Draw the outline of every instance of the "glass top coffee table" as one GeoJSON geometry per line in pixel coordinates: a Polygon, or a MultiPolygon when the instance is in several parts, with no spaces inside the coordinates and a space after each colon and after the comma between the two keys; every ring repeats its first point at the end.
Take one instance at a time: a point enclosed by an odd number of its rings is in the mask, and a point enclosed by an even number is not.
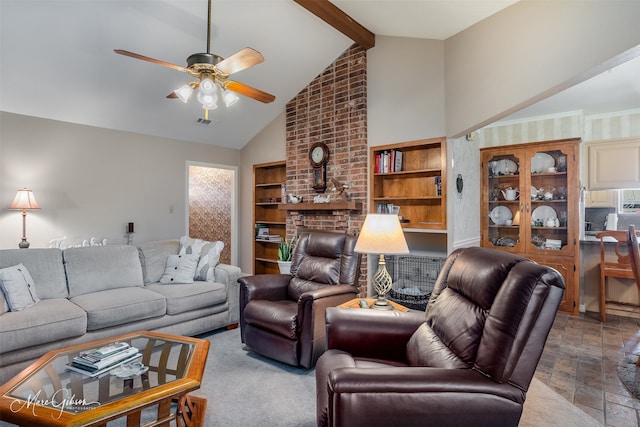
{"type": "Polygon", "coordinates": [[[200,387],[209,348],[209,341],[201,339],[144,331],[119,336],[52,351],[47,353],[15,377],[0,387],[0,419],[23,426],[105,426],[108,421],[127,416],[127,427],[140,425],[141,411],[149,406],[158,405],[156,425],[169,425],[169,421],[176,417],[171,412],[171,402],[200,387]],[[78,354],[118,342],[124,342],[139,350],[140,355],[134,358],[130,363],[141,362],[143,369],[128,370],[118,366],[94,376],[75,371],[68,367],[78,354]]]}

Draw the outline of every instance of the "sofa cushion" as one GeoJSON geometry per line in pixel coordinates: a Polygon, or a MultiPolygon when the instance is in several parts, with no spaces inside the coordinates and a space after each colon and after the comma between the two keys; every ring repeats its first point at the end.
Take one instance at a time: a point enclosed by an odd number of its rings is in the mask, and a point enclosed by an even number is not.
{"type": "Polygon", "coordinates": [[[179,241],[175,239],[173,240],[169,240],[150,242],[141,244],[139,249],[141,262],[144,274],[144,283],[158,283],[165,270],[168,256],[172,254],[178,254],[179,246],[179,241]]]}
{"type": "Polygon", "coordinates": [[[71,297],[106,290],[120,288],[143,287],[143,281],[142,270],[136,247],[129,245],[109,245],[105,246],[82,247],[65,249],[63,253],[67,275],[69,293],[71,297]]]}
{"type": "Polygon", "coordinates": [[[182,255],[169,255],[167,259],[167,264],[164,272],[160,279],[160,283],[165,284],[188,284],[194,282],[194,277],[199,258],[197,255],[189,254],[182,255]]]}
{"type": "Polygon", "coordinates": [[[79,307],[65,298],[41,300],[38,304],[21,311],[6,313],[0,316],[0,354],[16,350],[83,335],[86,331],[87,319],[86,313],[79,307]]]}
{"type": "Polygon", "coordinates": [[[9,249],[0,251],[0,269],[21,263],[27,268],[35,283],[38,295],[40,299],[58,298],[66,298],[68,295],[67,285],[62,254],[62,250],[55,248],[31,248],[27,250],[23,249],[9,249]]]}
{"type": "Polygon", "coordinates": [[[112,289],[72,297],[71,301],[87,312],[87,330],[92,331],[155,317],[163,316],[166,312],[166,302],[163,296],[150,290],[139,287],[112,289]]]}
{"type": "Polygon", "coordinates": [[[0,287],[10,311],[20,311],[35,304],[40,301],[37,295],[34,281],[24,265],[21,263],[17,265],[0,269],[0,287]]]}
{"type": "Polygon", "coordinates": [[[166,297],[167,310],[167,314],[173,315],[198,309],[222,304],[226,302],[226,288],[224,285],[217,283],[197,281],[192,284],[171,285],[159,284],[154,284],[146,285],[145,287],[166,297]]]}

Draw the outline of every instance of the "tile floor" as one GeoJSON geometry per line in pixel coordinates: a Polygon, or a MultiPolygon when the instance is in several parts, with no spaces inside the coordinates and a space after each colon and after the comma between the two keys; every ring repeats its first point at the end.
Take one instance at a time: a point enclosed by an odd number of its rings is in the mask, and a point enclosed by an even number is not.
{"type": "Polygon", "coordinates": [[[629,353],[640,354],[640,319],[608,315],[606,324],[601,323],[598,314],[589,312],[574,316],[558,314],[555,321],[536,372],[536,377],[578,407],[607,426],[640,427],[640,400],[634,397],[619,380],[617,373],[617,365],[629,353]]]}

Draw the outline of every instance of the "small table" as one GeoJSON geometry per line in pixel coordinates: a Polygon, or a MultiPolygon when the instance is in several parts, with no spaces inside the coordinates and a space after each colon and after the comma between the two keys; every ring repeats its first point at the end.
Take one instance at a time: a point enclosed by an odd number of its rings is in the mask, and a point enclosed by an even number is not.
{"type": "Polygon", "coordinates": [[[105,427],[108,421],[127,416],[127,427],[139,426],[142,409],[158,404],[156,426],[169,426],[169,422],[177,417],[171,411],[171,400],[185,397],[187,393],[200,387],[210,343],[206,340],[146,331],[119,336],[52,351],[47,353],[15,377],[0,387],[0,419],[23,426],[86,426],[105,427]],[[132,378],[119,378],[107,372],[96,377],[92,377],[66,368],[73,358],[81,352],[101,347],[116,342],[126,342],[140,351],[143,364],[150,368],[147,372],[132,378]]]}
{"type": "MultiPolygon", "coordinates": [[[[337,307],[342,308],[361,308],[360,303],[362,299],[366,300],[369,307],[370,308],[376,300],[376,298],[356,298],[342,304],[337,307]]],[[[397,311],[408,312],[409,308],[403,306],[393,301],[387,299],[391,306],[397,311]]]]}

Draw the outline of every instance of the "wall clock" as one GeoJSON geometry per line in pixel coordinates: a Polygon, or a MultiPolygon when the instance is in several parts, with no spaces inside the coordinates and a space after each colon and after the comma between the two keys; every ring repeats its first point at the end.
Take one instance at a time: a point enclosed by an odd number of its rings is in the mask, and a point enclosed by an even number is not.
{"type": "Polygon", "coordinates": [[[313,179],[312,188],[318,193],[323,193],[326,188],[326,166],[329,156],[329,150],[326,144],[318,142],[312,145],[309,152],[309,156],[313,171],[313,179]]]}

